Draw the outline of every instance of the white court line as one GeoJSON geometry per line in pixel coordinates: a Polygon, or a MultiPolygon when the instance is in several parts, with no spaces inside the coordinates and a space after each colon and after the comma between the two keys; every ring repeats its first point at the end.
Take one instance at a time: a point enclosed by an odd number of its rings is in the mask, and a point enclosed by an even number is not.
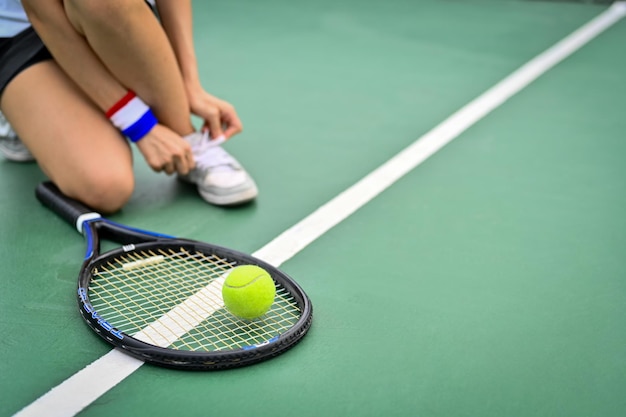
{"type": "Polygon", "coordinates": [[[192,330],[216,311],[224,307],[221,290],[225,280],[225,275],[213,280],[206,286],[202,288],[139,332],[133,335],[134,338],[156,346],[167,347],[192,330]]]}
{"type": "MultiPolygon", "coordinates": [[[[485,116],[561,61],[566,58],[626,15],[626,2],[616,2],[604,12],[543,53],[533,59],[464,107],[373,172],[257,251],[254,255],[277,267],[357,210],[485,116]]],[[[17,413],[15,417],[36,417],[44,415],[48,417],[63,417],[74,416],[138,369],[144,363],[115,349],[69,378],[17,413]]]]}

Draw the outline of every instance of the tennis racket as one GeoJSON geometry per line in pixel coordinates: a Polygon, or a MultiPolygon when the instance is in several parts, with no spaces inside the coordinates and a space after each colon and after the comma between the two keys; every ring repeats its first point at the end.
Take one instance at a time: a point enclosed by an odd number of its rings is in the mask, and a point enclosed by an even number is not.
{"type": "Polygon", "coordinates": [[[171,368],[209,370],[238,367],[262,361],[281,354],[293,346],[305,336],[312,323],[312,306],[308,297],[298,284],[282,271],[263,261],[234,250],[198,241],[183,239],[130,227],[108,220],[76,201],[64,196],[52,182],[38,184],[36,195],[39,201],[76,228],[84,235],[87,247],[86,255],[79,274],[77,296],[80,313],[88,325],[102,338],[112,345],[143,361],[171,368]],[[249,321],[237,318],[225,309],[220,290],[225,276],[233,267],[245,264],[257,265],[269,272],[276,286],[276,298],[271,308],[263,317],[249,321]],[[100,255],[101,238],[124,245],[100,255]]]}

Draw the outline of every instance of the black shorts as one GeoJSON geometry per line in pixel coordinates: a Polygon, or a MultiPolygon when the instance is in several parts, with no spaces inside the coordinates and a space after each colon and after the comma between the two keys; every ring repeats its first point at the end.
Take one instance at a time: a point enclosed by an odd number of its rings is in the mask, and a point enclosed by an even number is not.
{"type": "Polygon", "coordinates": [[[33,28],[29,27],[15,36],[10,38],[0,38],[0,97],[5,88],[12,79],[22,71],[32,65],[45,60],[52,59],[51,55],[33,28]]]}

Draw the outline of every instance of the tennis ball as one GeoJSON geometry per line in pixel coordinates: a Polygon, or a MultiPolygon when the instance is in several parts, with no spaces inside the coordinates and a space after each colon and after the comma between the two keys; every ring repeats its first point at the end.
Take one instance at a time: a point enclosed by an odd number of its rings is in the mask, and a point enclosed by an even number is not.
{"type": "Polygon", "coordinates": [[[257,318],[265,314],[270,308],[274,301],[276,290],[274,282],[268,272],[258,266],[252,265],[243,265],[233,268],[228,274],[222,288],[222,294],[225,306],[232,314],[240,318],[250,320],[257,318]]]}

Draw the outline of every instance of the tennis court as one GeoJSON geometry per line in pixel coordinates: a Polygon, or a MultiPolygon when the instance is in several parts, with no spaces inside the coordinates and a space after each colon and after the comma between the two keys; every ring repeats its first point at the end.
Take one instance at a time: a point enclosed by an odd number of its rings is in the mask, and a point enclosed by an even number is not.
{"type": "MultiPolygon", "coordinates": [[[[302,228],[301,247],[276,254],[284,270],[304,288],[315,306],[313,326],[301,343],[281,356],[253,366],[218,372],[183,372],[145,365],[121,378],[115,377],[120,360],[105,360],[102,371],[71,394],[56,395],[52,401],[72,409],[78,397],[87,403],[80,416],[472,416],[625,416],[626,407],[626,63],[626,3],[607,4],[588,1],[440,0],[339,1],[236,0],[227,2],[194,2],[194,23],[202,76],[208,90],[236,104],[246,131],[226,146],[256,178],[261,194],[254,204],[232,209],[209,206],[200,199],[193,188],[170,177],[153,174],[137,154],[137,189],[130,203],[111,219],[133,226],[211,242],[253,254],[324,206],[323,220],[302,228]],[[584,26],[604,16],[614,20],[553,65],[547,65],[508,99],[486,105],[481,99],[488,90],[503,99],[512,74],[584,26]],[[412,168],[403,173],[397,154],[431,138],[448,138],[440,149],[411,152],[412,168]],[[473,103],[478,103],[463,121],[450,118],[473,103]],[[390,171],[369,176],[384,164],[390,171]]],[[[75,305],[76,275],[85,246],[81,236],[36,201],[33,188],[45,178],[36,165],[0,161],[0,260],[4,279],[0,295],[0,416],[10,416],[29,406],[34,415],[74,415],[37,409],[39,399],[112,350],[83,323],[75,305]]]]}

